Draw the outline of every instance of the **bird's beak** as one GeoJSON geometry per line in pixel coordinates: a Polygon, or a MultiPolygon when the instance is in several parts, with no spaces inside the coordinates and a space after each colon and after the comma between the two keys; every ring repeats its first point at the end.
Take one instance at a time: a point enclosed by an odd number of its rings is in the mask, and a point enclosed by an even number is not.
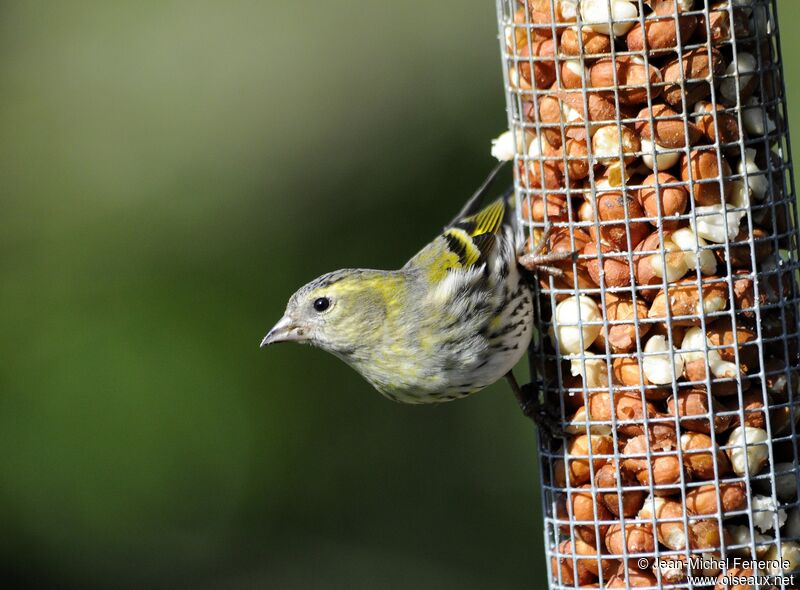
{"type": "Polygon", "coordinates": [[[262,348],[271,344],[282,342],[296,341],[303,340],[303,331],[293,324],[291,318],[284,316],[268,333],[263,339],[260,345],[262,348]]]}

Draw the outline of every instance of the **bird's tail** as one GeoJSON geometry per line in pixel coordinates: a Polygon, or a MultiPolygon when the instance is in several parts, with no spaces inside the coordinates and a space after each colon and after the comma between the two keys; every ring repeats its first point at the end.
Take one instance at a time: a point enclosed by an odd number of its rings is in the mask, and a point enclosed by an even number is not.
{"type": "MultiPolygon", "coordinates": [[[[482,209],[484,200],[491,189],[499,174],[508,162],[502,161],[493,168],[487,177],[461,209],[446,227],[445,229],[453,226],[467,218],[476,215],[482,209]]],[[[512,185],[503,195],[501,198],[505,204],[505,208],[513,210],[515,203],[513,189],[512,185]]]]}

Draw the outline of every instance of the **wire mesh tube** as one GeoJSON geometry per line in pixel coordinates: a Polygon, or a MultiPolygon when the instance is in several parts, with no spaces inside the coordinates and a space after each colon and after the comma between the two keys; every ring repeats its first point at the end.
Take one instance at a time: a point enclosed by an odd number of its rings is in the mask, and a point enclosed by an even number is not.
{"type": "Polygon", "coordinates": [[[510,132],[500,137],[495,151],[514,159],[518,211],[531,249],[550,226],[549,249],[577,251],[578,259],[563,263],[563,278],[541,275],[537,289],[536,336],[530,353],[533,378],[570,435],[561,441],[539,435],[549,587],[795,587],[800,578],[800,515],[798,507],[798,284],[798,234],[776,6],[767,0],[497,0],[497,6],[510,132]]]}

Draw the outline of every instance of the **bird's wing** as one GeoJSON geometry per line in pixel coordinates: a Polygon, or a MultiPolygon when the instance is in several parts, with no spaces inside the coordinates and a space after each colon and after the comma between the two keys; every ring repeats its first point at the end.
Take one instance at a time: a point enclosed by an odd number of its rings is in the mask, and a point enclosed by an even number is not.
{"type": "Polygon", "coordinates": [[[456,221],[408,262],[405,268],[416,268],[425,272],[428,283],[436,283],[447,277],[449,273],[461,271],[476,270],[486,264],[497,250],[498,241],[503,239],[502,229],[508,223],[511,216],[508,201],[504,198],[499,198],[475,214],[456,221]]]}

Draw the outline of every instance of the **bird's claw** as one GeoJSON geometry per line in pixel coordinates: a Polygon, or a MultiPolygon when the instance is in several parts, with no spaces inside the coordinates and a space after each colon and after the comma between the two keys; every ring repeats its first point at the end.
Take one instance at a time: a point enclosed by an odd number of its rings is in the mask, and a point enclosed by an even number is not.
{"type": "Polygon", "coordinates": [[[564,271],[555,264],[567,260],[577,261],[578,252],[569,251],[547,252],[550,237],[553,231],[553,225],[547,227],[532,251],[519,257],[518,261],[521,266],[527,270],[532,272],[537,271],[559,278],[564,277],[564,271]]]}
{"type": "Polygon", "coordinates": [[[545,273],[555,277],[560,278],[564,276],[564,270],[553,264],[567,260],[576,261],[578,252],[560,251],[562,252],[553,252],[542,254],[529,253],[518,258],[519,264],[527,270],[532,272],[536,271],[545,273]]]}
{"type": "Polygon", "coordinates": [[[522,398],[519,404],[524,415],[533,421],[542,432],[552,439],[567,438],[568,434],[564,429],[558,415],[545,404],[541,402],[532,382],[521,386],[522,398]]]}

